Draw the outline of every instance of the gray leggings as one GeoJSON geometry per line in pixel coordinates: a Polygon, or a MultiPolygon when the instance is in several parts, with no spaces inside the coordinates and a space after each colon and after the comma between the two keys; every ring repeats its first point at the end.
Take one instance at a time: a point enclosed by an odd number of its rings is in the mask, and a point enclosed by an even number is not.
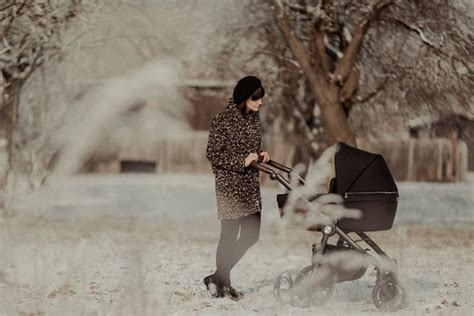
{"type": "Polygon", "coordinates": [[[216,255],[216,261],[217,269],[215,274],[225,285],[230,285],[230,271],[238,262],[252,245],[254,245],[258,240],[260,231],[261,213],[259,212],[254,214],[231,220],[221,220],[221,230],[219,242],[216,255]],[[238,239],[237,237],[239,231],[240,228],[240,234],[238,239]]]}

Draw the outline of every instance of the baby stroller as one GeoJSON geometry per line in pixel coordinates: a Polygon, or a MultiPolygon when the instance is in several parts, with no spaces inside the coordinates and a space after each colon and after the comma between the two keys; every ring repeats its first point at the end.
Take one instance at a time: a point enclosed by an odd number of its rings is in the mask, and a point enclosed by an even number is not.
{"type": "MultiPolygon", "coordinates": [[[[344,143],[339,143],[334,160],[336,177],[331,180],[329,193],[334,193],[343,197],[343,205],[348,208],[361,210],[361,218],[344,218],[325,224],[313,226],[309,230],[322,232],[321,242],[313,244],[312,264],[300,270],[285,271],[276,280],[274,286],[274,295],[279,302],[298,306],[321,305],[331,296],[335,283],[360,279],[365,273],[369,264],[373,264],[377,273],[377,278],[372,294],[373,301],[378,309],[386,311],[398,310],[405,302],[405,294],[397,279],[396,263],[395,259],[390,259],[385,253],[365,232],[389,230],[393,224],[399,197],[397,187],[384,159],[381,155],[371,153],[354,148],[344,143]],[[324,259],[334,255],[356,255],[362,263],[348,268],[324,259]],[[339,240],[334,244],[330,244],[329,239],[333,235],[339,240]],[[360,246],[361,241],[371,248],[365,249],[360,246]],[[355,240],[349,234],[356,234],[361,239],[355,240]],[[376,252],[375,256],[368,252],[376,252]]],[[[266,163],[253,163],[254,167],[267,174],[286,188],[288,192],[294,190],[290,177],[297,177],[297,183],[304,185],[306,180],[293,173],[291,168],[274,161],[266,163]],[[288,179],[273,169],[273,168],[286,172],[288,179]]],[[[281,217],[289,193],[276,195],[281,217]]],[[[348,263],[355,257],[349,257],[348,263]]]]}

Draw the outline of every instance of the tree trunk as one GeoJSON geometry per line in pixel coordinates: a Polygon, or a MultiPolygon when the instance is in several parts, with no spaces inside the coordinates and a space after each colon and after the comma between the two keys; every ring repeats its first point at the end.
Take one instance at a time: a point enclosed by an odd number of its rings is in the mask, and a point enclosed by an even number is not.
{"type": "Polygon", "coordinates": [[[0,215],[6,215],[5,200],[6,200],[7,188],[8,173],[12,166],[13,156],[13,132],[16,125],[18,109],[20,98],[20,93],[23,82],[14,80],[14,81],[8,81],[2,95],[2,106],[0,109],[0,215]]]}
{"type": "MultiPolygon", "coordinates": [[[[289,47],[299,64],[309,83],[313,94],[321,110],[321,116],[324,127],[333,142],[344,142],[355,147],[355,138],[347,123],[347,118],[344,112],[339,95],[339,89],[336,82],[330,82],[328,79],[329,75],[324,63],[317,58],[315,64],[312,64],[311,59],[306,50],[304,45],[294,32],[288,17],[282,8],[281,2],[277,1],[274,7],[277,24],[289,47]]],[[[326,59],[328,59],[324,52],[322,38],[316,38],[321,51],[326,59]]],[[[338,77],[344,78],[347,66],[340,68],[338,77]]],[[[349,64],[348,60],[345,64],[349,64]]]]}
{"type": "MultiPolygon", "coordinates": [[[[315,94],[316,100],[321,110],[321,116],[324,127],[331,137],[333,142],[344,142],[352,146],[356,146],[355,138],[348,124],[347,119],[339,99],[339,90],[337,87],[330,85],[329,88],[322,90],[322,93],[315,94]]],[[[314,89],[315,92],[318,89],[314,89]]]]}

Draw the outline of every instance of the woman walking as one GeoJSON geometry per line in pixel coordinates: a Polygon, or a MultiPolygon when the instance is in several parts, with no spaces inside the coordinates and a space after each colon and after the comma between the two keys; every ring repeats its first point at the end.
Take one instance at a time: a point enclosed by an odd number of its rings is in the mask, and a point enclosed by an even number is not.
{"type": "Polygon", "coordinates": [[[261,82],[257,77],[247,76],[238,81],[233,91],[233,97],[222,111],[215,116],[210,125],[209,136],[206,153],[212,167],[215,178],[215,183],[218,217],[221,223],[221,230],[216,255],[216,272],[202,280],[213,297],[222,297],[227,296],[234,300],[240,299],[243,295],[231,286],[230,272],[250,247],[256,243],[259,237],[262,205],[261,199],[258,170],[249,165],[256,160],[266,162],[270,160],[269,154],[261,149],[262,132],[259,117],[259,112],[265,92],[261,82]]]}

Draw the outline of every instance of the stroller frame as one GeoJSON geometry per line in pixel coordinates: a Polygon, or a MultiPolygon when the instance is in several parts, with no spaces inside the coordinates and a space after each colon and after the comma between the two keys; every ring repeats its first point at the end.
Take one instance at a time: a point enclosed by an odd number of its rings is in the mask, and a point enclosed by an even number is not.
{"type": "MultiPolygon", "coordinates": [[[[362,254],[367,257],[369,261],[374,267],[376,271],[376,283],[372,293],[374,303],[378,309],[385,311],[391,311],[399,309],[406,303],[405,298],[405,293],[399,284],[397,277],[397,263],[395,259],[391,259],[365,232],[355,232],[360,239],[355,240],[349,236],[349,232],[345,232],[334,223],[330,224],[323,224],[320,229],[322,237],[319,243],[313,244],[313,257],[322,256],[326,253],[329,247],[336,251],[350,249],[362,254]],[[368,253],[369,249],[362,248],[358,243],[364,241],[378,255],[376,257],[368,253]],[[339,239],[336,245],[332,245],[328,244],[329,238],[334,235],[338,235],[339,239]],[[390,263],[387,267],[382,265],[382,259],[390,263]]],[[[306,181],[289,167],[275,161],[270,160],[266,163],[261,163],[253,162],[251,165],[255,168],[269,175],[270,179],[278,182],[288,191],[295,190],[289,181],[295,176],[300,184],[305,185],[306,181]],[[282,174],[275,172],[274,168],[286,173],[287,180],[282,174]]],[[[290,297],[288,301],[284,301],[277,292],[277,287],[280,283],[278,278],[275,283],[275,297],[282,303],[288,303],[303,306],[323,304],[332,293],[334,283],[316,288],[316,292],[323,292],[321,298],[321,293],[307,293],[302,296],[300,291],[290,297]]],[[[310,273],[312,273],[322,265],[316,260],[296,274],[296,278],[289,281],[291,287],[292,286],[310,273]]],[[[352,277],[337,281],[335,283],[352,280],[356,280],[364,275],[367,267],[352,277]]],[[[282,273],[279,278],[292,276],[290,275],[296,271],[282,273]]],[[[308,200],[302,197],[305,202],[309,204],[308,200]]],[[[315,291],[314,286],[310,291],[315,291]]]]}

